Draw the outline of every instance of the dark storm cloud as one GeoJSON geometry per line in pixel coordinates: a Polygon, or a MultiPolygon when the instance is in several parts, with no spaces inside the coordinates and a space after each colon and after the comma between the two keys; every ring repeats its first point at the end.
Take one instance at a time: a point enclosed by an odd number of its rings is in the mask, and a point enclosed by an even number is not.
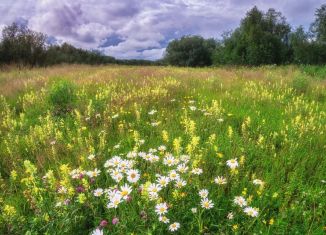
{"type": "Polygon", "coordinates": [[[98,49],[119,58],[133,58],[156,59],[161,57],[169,41],[175,38],[179,38],[184,35],[200,34],[207,38],[212,37],[217,38],[224,32],[235,28],[248,10],[255,5],[265,11],[270,7],[282,12],[287,19],[289,23],[295,27],[302,25],[308,28],[314,17],[314,10],[324,2],[320,0],[311,1],[299,0],[276,0],[272,1],[256,0],[179,0],[164,0],[160,1],[144,0],[77,0],[73,1],[59,0],[1,0],[0,5],[0,29],[14,21],[28,22],[28,26],[33,29],[48,34],[51,42],[67,42],[79,47],[90,49],[98,49]]]}

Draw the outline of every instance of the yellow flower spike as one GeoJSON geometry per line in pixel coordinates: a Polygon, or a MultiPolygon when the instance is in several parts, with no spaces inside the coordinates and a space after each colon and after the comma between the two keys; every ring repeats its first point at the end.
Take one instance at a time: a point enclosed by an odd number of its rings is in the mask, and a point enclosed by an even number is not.
{"type": "Polygon", "coordinates": [[[269,225],[273,225],[274,223],[274,219],[272,217],[269,221],[269,225]]]}
{"type": "Polygon", "coordinates": [[[45,213],[43,217],[46,222],[49,222],[50,218],[48,214],[46,212],[46,215],[45,213]]]}
{"type": "Polygon", "coordinates": [[[17,172],[14,170],[12,170],[10,174],[10,177],[14,182],[17,178],[17,172]]]}
{"type": "Polygon", "coordinates": [[[239,160],[240,165],[243,165],[245,161],[245,156],[243,154],[240,158],[240,162],[239,160]]]}
{"type": "Polygon", "coordinates": [[[247,188],[244,188],[242,192],[242,195],[246,195],[247,193],[247,188]]]}
{"type": "Polygon", "coordinates": [[[223,153],[217,153],[217,157],[219,158],[223,158],[224,154],[223,156],[223,153]]]}
{"type": "Polygon", "coordinates": [[[234,231],[238,230],[238,226],[239,228],[238,224],[234,224],[232,227],[232,228],[234,231]]]}
{"type": "Polygon", "coordinates": [[[83,193],[81,193],[79,194],[77,199],[80,204],[84,204],[86,202],[86,198],[87,199],[85,194],[83,193]]]}
{"type": "Polygon", "coordinates": [[[16,215],[16,211],[15,207],[14,207],[10,205],[5,205],[3,209],[3,215],[4,219],[6,217],[8,217],[9,219],[15,216],[16,215]]]}
{"type": "Polygon", "coordinates": [[[230,139],[233,137],[233,130],[231,126],[228,126],[227,134],[230,139]]]}
{"type": "Polygon", "coordinates": [[[252,202],[253,198],[252,194],[251,196],[250,194],[249,197],[247,199],[248,204],[250,204],[252,202]]]}

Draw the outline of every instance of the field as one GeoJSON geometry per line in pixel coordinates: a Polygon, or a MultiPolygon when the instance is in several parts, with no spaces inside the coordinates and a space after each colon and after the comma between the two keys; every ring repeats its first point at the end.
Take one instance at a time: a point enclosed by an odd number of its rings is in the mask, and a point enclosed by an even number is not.
{"type": "Polygon", "coordinates": [[[104,66],[57,66],[48,68],[24,69],[8,69],[0,73],[0,234],[238,234],[326,234],[326,73],[324,68],[313,67],[275,66],[251,68],[195,68],[104,66]]]}

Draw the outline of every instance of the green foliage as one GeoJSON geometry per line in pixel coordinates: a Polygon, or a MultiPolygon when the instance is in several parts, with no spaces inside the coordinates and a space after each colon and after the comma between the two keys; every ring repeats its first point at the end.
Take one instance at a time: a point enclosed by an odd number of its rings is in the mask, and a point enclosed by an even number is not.
{"type": "Polygon", "coordinates": [[[241,25],[232,33],[224,35],[223,41],[217,49],[214,56],[216,64],[220,63],[225,64],[244,64],[249,65],[272,64],[282,64],[288,62],[289,47],[287,40],[290,31],[290,27],[280,12],[276,12],[274,9],[270,9],[265,13],[261,12],[256,6],[247,13],[245,18],[241,21],[241,25]]]}
{"type": "Polygon", "coordinates": [[[72,110],[75,106],[76,101],[75,86],[72,82],[68,80],[64,80],[60,79],[60,80],[54,82],[50,88],[48,94],[48,100],[52,108],[54,115],[64,115],[72,111],[72,110]]]}
{"type": "Polygon", "coordinates": [[[307,77],[303,75],[299,75],[294,78],[292,82],[292,86],[295,90],[295,91],[299,93],[303,93],[307,92],[310,86],[310,82],[308,78],[307,77]]]}
{"type": "Polygon", "coordinates": [[[215,41],[212,39],[205,40],[205,39],[199,36],[185,36],[180,39],[177,39],[170,42],[166,50],[165,60],[168,64],[178,66],[188,66],[195,67],[208,66],[212,64],[212,53],[215,47],[215,41]]]}

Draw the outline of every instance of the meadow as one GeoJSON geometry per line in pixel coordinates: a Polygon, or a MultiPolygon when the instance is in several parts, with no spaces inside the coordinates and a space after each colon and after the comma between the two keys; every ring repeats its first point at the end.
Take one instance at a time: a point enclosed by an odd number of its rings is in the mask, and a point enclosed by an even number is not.
{"type": "Polygon", "coordinates": [[[326,68],[312,67],[285,66],[197,68],[110,66],[93,66],[71,65],[29,69],[16,69],[10,68],[0,71],[0,234],[189,234],[326,234],[326,68]]]}

